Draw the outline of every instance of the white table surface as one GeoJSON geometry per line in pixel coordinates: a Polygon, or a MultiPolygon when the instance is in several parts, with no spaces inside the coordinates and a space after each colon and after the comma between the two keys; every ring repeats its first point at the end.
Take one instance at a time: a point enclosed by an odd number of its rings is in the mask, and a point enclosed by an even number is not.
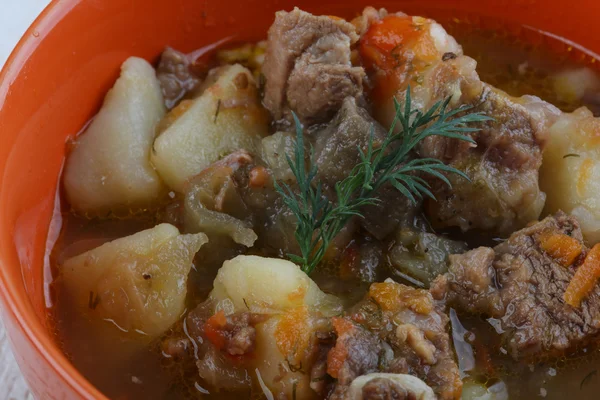
{"type": "MultiPolygon", "coordinates": [[[[0,0],[0,66],[2,66],[17,42],[22,35],[35,18],[49,2],[49,0],[0,0]]],[[[21,375],[6,338],[4,328],[0,320],[0,400],[32,400],[33,398],[24,380],[21,375]]]]}

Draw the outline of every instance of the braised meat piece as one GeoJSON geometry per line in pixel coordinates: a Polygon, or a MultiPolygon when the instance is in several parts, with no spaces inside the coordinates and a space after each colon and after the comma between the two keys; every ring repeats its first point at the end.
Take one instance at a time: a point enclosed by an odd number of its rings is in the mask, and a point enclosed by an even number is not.
{"type": "Polygon", "coordinates": [[[493,119],[485,122],[469,124],[469,128],[480,128],[477,132],[468,133],[475,143],[437,136],[430,137],[419,144],[419,156],[436,158],[464,172],[470,180],[455,174],[447,174],[452,187],[437,179],[431,181],[436,201],[427,201],[426,210],[434,227],[458,227],[464,231],[472,229],[484,230],[501,235],[507,235],[539,217],[544,205],[545,195],[539,188],[538,179],[542,149],[548,134],[548,128],[560,113],[558,109],[533,96],[513,97],[482,82],[477,74],[475,60],[462,54],[462,49],[450,35],[435,21],[403,14],[389,14],[369,8],[355,22],[364,33],[358,47],[369,78],[374,117],[385,126],[389,126],[395,117],[394,98],[404,107],[406,90],[411,85],[411,106],[425,112],[438,102],[450,98],[448,110],[463,106],[472,106],[468,112],[479,112],[493,119]]]}
{"type": "Polygon", "coordinates": [[[248,354],[252,352],[255,346],[256,332],[255,325],[263,321],[267,318],[263,315],[248,312],[236,313],[227,316],[221,311],[206,319],[206,307],[203,303],[195,310],[190,313],[187,318],[188,327],[188,331],[197,341],[197,338],[206,338],[219,350],[233,356],[248,354]]]}
{"type": "Polygon", "coordinates": [[[382,341],[376,334],[366,329],[349,318],[334,318],[333,323],[337,336],[335,347],[329,352],[327,360],[327,373],[337,380],[334,391],[329,400],[341,400],[346,398],[346,393],[352,381],[358,377],[378,370],[380,359],[386,356],[382,341]]]}
{"type": "Polygon", "coordinates": [[[362,93],[362,83],[364,72],[362,68],[351,66],[351,46],[359,39],[353,25],[341,19],[325,16],[315,16],[295,8],[292,12],[278,11],[275,20],[269,31],[267,49],[262,71],[266,79],[264,95],[264,103],[277,121],[283,118],[290,119],[293,110],[304,123],[309,124],[328,121],[341,106],[344,99],[349,96],[358,98],[362,93]]]}
{"type": "Polygon", "coordinates": [[[578,265],[583,259],[587,250],[582,241],[582,235],[577,220],[559,211],[555,216],[549,216],[542,221],[516,232],[507,240],[494,248],[481,247],[460,255],[450,255],[449,272],[435,281],[431,290],[438,299],[445,298],[448,304],[461,310],[489,317],[492,324],[501,335],[507,349],[513,358],[547,358],[561,355],[589,342],[598,336],[600,329],[600,288],[596,286],[578,308],[566,304],[562,297],[578,265]],[[548,244],[563,237],[576,244],[564,256],[565,249],[555,249],[548,244]]]}
{"type": "Polygon", "coordinates": [[[413,288],[388,280],[384,282],[372,284],[367,297],[351,310],[348,317],[334,322],[334,326],[338,335],[336,345],[329,355],[328,364],[328,373],[338,379],[332,399],[342,399],[348,389],[348,384],[358,376],[376,372],[384,372],[398,374],[410,374],[423,380],[442,399],[454,399],[461,393],[462,384],[447,330],[449,319],[442,309],[444,304],[436,303],[427,290],[413,288]]]}
{"type": "MultiPolygon", "coordinates": [[[[379,147],[388,134],[383,127],[369,115],[367,111],[357,105],[356,99],[347,96],[336,115],[326,126],[314,132],[315,140],[315,163],[318,169],[317,179],[324,184],[328,196],[333,199],[335,194],[334,185],[350,175],[354,167],[361,162],[359,149],[366,153],[369,141],[372,136],[374,149],[379,147]]],[[[390,185],[386,185],[378,191],[377,196],[381,200],[378,204],[366,207],[363,212],[364,218],[359,221],[367,231],[378,239],[382,239],[392,233],[402,219],[411,214],[421,206],[412,204],[409,199],[390,185]]]]}
{"type": "MultiPolygon", "coordinates": [[[[471,134],[477,145],[441,137],[431,137],[424,141],[419,150],[421,156],[438,158],[448,164],[465,172],[471,181],[456,175],[449,175],[452,187],[437,181],[433,182],[437,202],[430,201],[426,208],[432,223],[438,226],[458,226],[464,231],[474,228],[493,231],[498,234],[507,234],[522,227],[539,216],[545,201],[545,194],[539,189],[538,173],[542,160],[543,131],[541,132],[539,117],[527,108],[527,100],[515,99],[484,84],[481,92],[475,97],[464,101],[475,105],[473,110],[493,118],[493,120],[470,126],[481,130],[471,134]]],[[[533,108],[535,100],[531,100],[533,108]]],[[[473,84],[481,85],[480,81],[473,84]]]]}
{"type": "Polygon", "coordinates": [[[185,95],[198,87],[200,83],[200,79],[190,68],[191,63],[186,55],[169,47],[167,47],[162,53],[157,70],[157,77],[161,85],[166,107],[169,109],[173,108],[185,95]]]}

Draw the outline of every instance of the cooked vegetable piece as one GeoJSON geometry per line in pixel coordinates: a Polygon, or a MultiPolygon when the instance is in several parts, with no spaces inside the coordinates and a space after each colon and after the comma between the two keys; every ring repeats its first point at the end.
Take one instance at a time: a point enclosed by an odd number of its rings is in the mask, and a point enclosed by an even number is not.
{"type": "Polygon", "coordinates": [[[600,241],[600,142],[598,138],[600,134],[600,119],[594,118],[592,113],[585,108],[581,108],[571,113],[563,113],[557,121],[549,128],[549,136],[543,156],[543,161],[540,171],[540,187],[548,194],[544,212],[555,212],[559,210],[572,214],[579,220],[585,240],[592,245],[600,241]]]}
{"type": "Polygon", "coordinates": [[[292,156],[294,155],[295,135],[287,132],[276,132],[275,134],[265,137],[262,141],[262,157],[268,165],[272,172],[273,176],[276,180],[290,183],[295,180],[293,173],[288,164],[286,155],[292,156]]]}
{"type": "Polygon", "coordinates": [[[412,227],[401,227],[396,234],[396,241],[394,245],[390,250],[389,255],[390,264],[392,274],[402,278],[406,279],[406,275],[419,281],[423,286],[428,287],[437,276],[446,272],[447,268],[448,256],[451,254],[459,254],[464,252],[468,249],[465,243],[448,239],[444,236],[422,231],[412,227]]]}
{"type": "Polygon", "coordinates": [[[247,43],[237,47],[220,50],[217,53],[217,57],[220,62],[226,64],[232,64],[239,63],[248,68],[252,71],[255,78],[258,80],[262,72],[261,71],[264,60],[267,43],[266,41],[261,41],[255,44],[251,43],[247,43]]]}
{"type": "Polygon", "coordinates": [[[232,302],[235,310],[249,310],[255,312],[268,313],[279,312],[304,305],[328,315],[335,314],[341,311],[339,301],[336,297],[323,293],[313,281],[294,264],[286,260],[253,256],[239,256],[224,263],[215,280],[211,297],[217,300],[228,299],[232,302]]]}
{"type": "Polygon", "coordinates": [[[208,234],[222,234],[230,236],[234,241],[247,247],[251,247],[258,237],[248,223],[236,217],[243,218],[248,212],[247,208],[237,190],[231,175],[238,169],[252,162],[251,156],[243,151],[238,151],[213,164],[194,177],[186,184],[184,206],[184,224],[187,232],[204,232],[208,234]]]}
{"type": "Polygon", "coordinates": [[[252,151],[259,149],[261,138],[267,134],[268,126],[268,115],[261,105],[255,80],[247,69],[239,65],[222,67],[214,73],[216,79],[192,104],[159,135],[154,144],[151,160],[160,175],[172,189],[181,192],[186,181],[226,154],[241,149],[252,151]]]}
{"type": "Polygon", "coordinates": [[[186,286],[187,278],[195,254],[207,240],[204,234],[181,235],[173,225],[161,224],[153,228],[108,243],[65,261],[60,268],[61,278],[64,283],[65,293],[77,307],[92,318],[104,319],[113,322],[130,335],[142,334],[151,337],[157,337],[179,319],[185,307],[186,286]]]}
{"type": "Polygon", "coordinates": [[[143,59],[132,57],[125,61],[121,68],[121,75],[113,87],[106,96],[102,108],[82,135],[76,138],[74,149],[67,158],[64,175],[64,183],[67,197],[71,206],[78,212],[92,214],[104,214],[110,211],[119,210],[140,209],[156,206],[166,192],[164,185],[150,163],[150,153],[155,134],[155,126],[166,113],[160,86],[153,68],[143,59]]]}
{"type": "Polygon", "coordinates": [[[284,393],[291,397],[294,390],[297,399],[313,399],[314,393],[310,387],[310,377],[307,373],[313,361],[310,356],[310,349],[315,339],[316,321],[320,315],[334,315],[341,312],[341,303],[336,297],[323,293],[314,282],[295,265],[289,261],[255,256],[239,256],[224,263],[214,282],[214,288],[210,295],[210,301],[215,301],[217,314],[210,319],[212,325],[223,324],[223,316],[236,312],[247,312],[267,314],[267,320],[256,325],[256,347],[252,358],[245,365],[251,370],[256,368],[266,386],[275,393],[284,393]]]}
{"type": "Polygon", "coordinates": [[[565,267],[570,266],[584,250],[583,245],[579,241],[572,237],[561,233],[542,233],[540,236],[540,247],[565,267]]]}
{"type": "Polygon", "coordinates": [[[588,253],[582,265],[578,267],[564,294],[564,299],[566,303],[574,307],[579,307],[582,300],[586,297],[596,284],[598,279],[600,276],[600,244],[596,244],[588,253]]]}

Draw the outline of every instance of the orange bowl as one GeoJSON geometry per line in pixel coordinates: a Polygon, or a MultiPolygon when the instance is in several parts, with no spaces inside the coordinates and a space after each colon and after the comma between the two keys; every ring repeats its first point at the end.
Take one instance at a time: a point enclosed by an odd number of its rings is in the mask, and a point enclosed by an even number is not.
{"type": "Polygon", "coordinates": [[[95,1],[55,0],[30,27],[0,74],[0,173],[2,177],[0,193],[0,296],[4,322],[18,362],[35,396],[41,399],[101,399],[106,398],[76,371],[54,341],[46,316],[44,269],[49,268],[46,252],[60,226],[49,226],[55,207],[57,185],[65,153],[65,140],[80,130],[98,109],[105,93],[117,77],[120,65],[128,56],[135,55],[154,61],[167,44],[188,52],[226,38],[237,41],[263,38],[276,10],[298,6],[315,13],[352,17],[369,4],[416,14],[462,16],[469,13],[525,25],[563,37],[594,52],[600,52],[600,25],[596,22],[600,14],[600,3],[595,0],[571,0],[567,7],[563,0],[453,0],[347,1],[342,2],[253,0],[243,2],[203,0],[101,0],[95,1]]]}

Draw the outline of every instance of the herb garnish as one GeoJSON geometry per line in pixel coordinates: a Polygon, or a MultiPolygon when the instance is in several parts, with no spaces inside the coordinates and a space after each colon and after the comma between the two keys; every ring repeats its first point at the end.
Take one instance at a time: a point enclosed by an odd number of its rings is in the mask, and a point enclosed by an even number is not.
{"type": "Polygon", "coordinates": [[[221,99],[218,99],[218,100],[214,117],[213,122],[214,123],[218,122],[217,121],[217,118],[219,114],[221,106],[221,99]]]}
{"type": "Polygon", "coordinates": [[[464,114],[472,106],[462,106],[453,110],[447,110],[451,97],[437,103],[424,113],[411,107],[410,85],[406,92],[404,108],[394,99],[396,114],[386,137],[377,149],[374,144],[374,130],[372,126],[366,151],[358,147],[360,160],[347,177],[335,185],[336,202],[332,202],[324,196],[322,182],[316,182],[317,168],[314,162],[314,153],[311,147],[308,164],[306,166],[303,128],[297,117],[293,114],[297,136],[293,158],[286,154],[287,161],[296,179],[298,189],[294,190],[287,184],[275,182],[275,187],[282,197],[285,204],[293,213],[297,221],[295,236],[302,255],[288,254],[289,259],[300,265],[305,273],[310,274],[323,258],[330,243],[353,216],[363,217],[360,211],[363,206],[377,204],[376,190],[389,183],[414,203],[426,196],[435,200],[429,184],[418,173],[428,174],[451,186],[443,172],[453,173],[469,179],[464,173],[433,158],[418,158],[410,160],[409,156],[420,142],[430,136],[441,136],[475,143],[473,139],[462,133],[477,132],[478,128],[467,127],[469,123],[487,121],[492,119],[480,113],[464,114]],[[401,124],[401,133],[395,133],[396,124],[401,124]]]}
{"type": "Polygon", "coordinates": [[[92,291],[89,292],[88,306],[91,310],[95,310],[99,304],[100,302],[100,296],[92,291]]]}
{"type": "Polygon", "coordinates": [[[592,370],[591,372],[586,375],[583,379],[580,384],[580,390],[584,388],[583,387],[591,382],[593,378],[597,375],[598,371],[596,370],[592,370]]]}

